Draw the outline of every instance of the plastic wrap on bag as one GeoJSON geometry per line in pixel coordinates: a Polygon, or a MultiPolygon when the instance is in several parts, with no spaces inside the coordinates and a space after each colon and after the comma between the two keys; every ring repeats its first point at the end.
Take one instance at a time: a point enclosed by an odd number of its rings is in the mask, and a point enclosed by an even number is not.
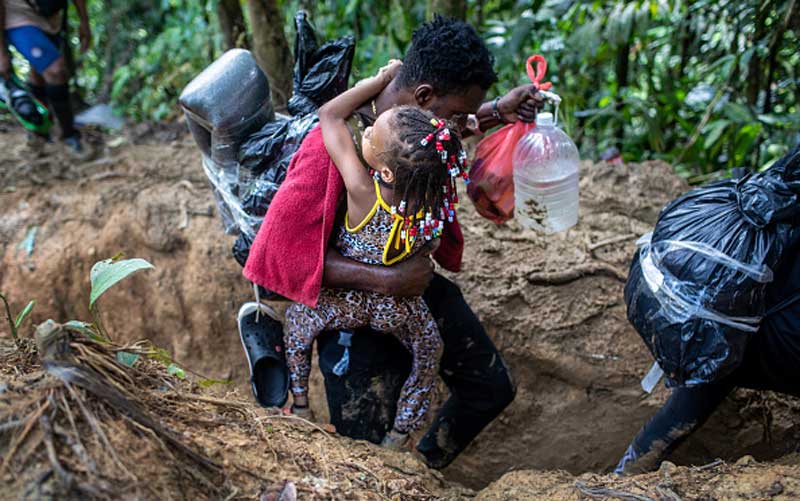
{"type": "Polygon", "coordinates": [[[273,119],[274,115],[267,78],[257,65],[251,53],[245,50],[234,49],[225,53],[188,84],[181,94],[179,101],[187,120],[188,127],[203,154],[203,167],[214,189],[214,194],[225,231],[230,234],[237,234],[241,231],[257,231],[259,222],[241,209],[239,200],[240,186],[248,184],[252,177],[248,172],[241,173],[237,158],[240,144],[251,134],[273,119]]]}
{"type": "Polygon", "coordinates": [[[179,101],[186,115],[190,130],[203,151],[207,155],[215,162],[220,164],[235,163],[240,143],[252,133],[274,118],[274,113],[270,95],[269,83],[250,52],[242,49],[232,49],[225,53],[190,82],[182,92],[179,101]]]}
{"type": "Polygon", "coordinates": [[[294,116],[275,116],[270,99],[268,80],[247,50],[235,49],[227,52],[193,80],[182,92],[180,102],[186,116],[188,126],[203,154],[203,168],[212,185],[224,228],[227,233],[240,235],[233,247],[234,258],[243,265],[256,234],[272,200],[284,178],[292,157],[309,131],[318,123],[316,108],[346,89],[354,50],[353,38],[346,37],[331,41],[319,48],[313,29],[304,12],[299,12],[295,18],[296,27],[293,107],[289,107],[294,116]]]}
{"type": "Polygon", "coordinates": [[[662,211],[653,233],[642,238],[631,266],[625,293],[628,316],[667,376],[667,384],[691,386],[717,380],[733,371],[740,363],[748,341],[757,331],[766,309],[765,291],[774,278],[772,271],[786,259],[797,259],[785,253],[797,236],[800,214],[800,147],[796,149],[768,170],[736,180],[718,182],[690,191],[667,205],[662,211]]]}

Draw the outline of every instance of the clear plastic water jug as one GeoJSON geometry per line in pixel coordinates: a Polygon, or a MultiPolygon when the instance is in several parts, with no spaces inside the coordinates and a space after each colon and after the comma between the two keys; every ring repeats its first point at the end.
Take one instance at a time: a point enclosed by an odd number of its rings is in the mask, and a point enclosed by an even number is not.
{"type": "Polygon", "coordinates": [[[525,227],[548,233],[563,231],[577,224],[579,209],[579,154],[574,142],[555,124],[553,113],[538,113],[535,127],[518,142],[513,155],[513,171],[515,190],[515,217],[525,227]]]}

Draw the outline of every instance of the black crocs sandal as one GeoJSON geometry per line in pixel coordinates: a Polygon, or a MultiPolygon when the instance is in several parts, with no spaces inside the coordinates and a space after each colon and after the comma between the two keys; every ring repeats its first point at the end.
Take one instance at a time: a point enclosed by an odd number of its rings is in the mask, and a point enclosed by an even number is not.
{"type": "Polygon", "coordinates": [[[285,350],[283,336],[283,328],[274,311],[269,307],[256,301],[243,304],[238,313],[238,324],[240,339],[246,355],[250,372],[252,389],[257,402],[264,407],[282,407],[287,402],[289,386],[289,372],[285,357],[285,350]]]}

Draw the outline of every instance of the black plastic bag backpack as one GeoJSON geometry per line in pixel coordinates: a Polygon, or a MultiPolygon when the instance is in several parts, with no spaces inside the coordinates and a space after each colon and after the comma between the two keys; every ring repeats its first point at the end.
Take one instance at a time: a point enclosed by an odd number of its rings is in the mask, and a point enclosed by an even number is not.
{"type": "Polygon", "coordinates": [[[667,386],[691,386],[717,380],[733,371],[740,364],[748,341],[757,331],[766,309],[765,296],[766,287],[773,279],[773,271],[785,259],[797,259],[785,253],[800,229],[800,146],[767,170],[738,179],[717,182],[690,191],[668,204],[661,212],[653,232],[640,239],[640,246],[633,260],[625,290],[628,317],[667,376],[667,386]]]}

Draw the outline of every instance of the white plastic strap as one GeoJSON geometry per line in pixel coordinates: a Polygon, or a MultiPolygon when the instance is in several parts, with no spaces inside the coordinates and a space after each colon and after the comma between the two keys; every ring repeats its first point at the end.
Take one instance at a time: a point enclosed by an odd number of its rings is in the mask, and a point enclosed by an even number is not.
{"type": "Polygon", "coordinates": [[[259,322],[261,308],[260,295],[259,286],[255,283],[253,281],[253,288],[254,292],[255,300],[258,306],[256,310],[255,324],[259,322]]]}
{"type": "Polygon", "coordinates": [[[651,394],[655,387],[664,375],[664,372],[656,361],[652,366],[648,372],[645,376],[641,381],[641,387],[646,393],[651,394]]]}
{"type": "MultiPolygon", "coordinates": [[[[648,233],[636,242],[640,247],[640,262],[644,278],[649,288],[669,316],[677,322],[695,318],[703,318],[723,324],[745,332],[757,332],[762,317],[736,316],[725,315],[702,305],[702,297],[692,297],[689,292],[680,290],[680,281],[663,271],[655,259],[651,241],[652,233],[648,233]]],[[[737,261],[723,253],[704,243],[669,240],[656,243],[660,247],[665,247],[661,254],[672,252],[681,249],[690,250],[713,261],[736,270],[758,282],[765,283],[773,280],[773,272],[766,265],[753,265],[737,261]]]]}

